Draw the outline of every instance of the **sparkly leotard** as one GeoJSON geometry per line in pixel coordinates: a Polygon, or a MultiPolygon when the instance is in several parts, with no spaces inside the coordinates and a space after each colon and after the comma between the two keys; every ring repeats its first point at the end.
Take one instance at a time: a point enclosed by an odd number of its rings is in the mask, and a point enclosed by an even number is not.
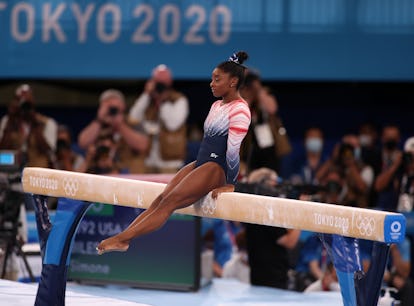
{"type": "Polygon", "coordinates": [[[250,122],[251,117],[249,107],[244,100],[240,99],[224,104],[220,100],[213,103],[204,124],[204,135],[197,158],[196,167],[210,161],[218,163],[223,169],[226,175],[226,181],[231,184],[235,184],[238,175],[240,158],[239,153],[241,143],[247,132],[250,122]]]}

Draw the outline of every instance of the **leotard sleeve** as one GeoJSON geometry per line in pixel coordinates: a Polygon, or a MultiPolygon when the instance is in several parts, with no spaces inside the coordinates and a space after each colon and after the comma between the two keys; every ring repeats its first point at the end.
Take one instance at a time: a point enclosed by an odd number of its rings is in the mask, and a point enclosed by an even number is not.
{"type": "Polygon", "coordinates": [[[234,104],[229,112],[229,127],[227,143],[226,161],[227,163],[227,183],[234,184],[236,183],[239,171],[240,161],[240,148],[242,141],[246,135],[248,130],[251,119],[251,116],[249,108],[246,102],[242,101],[234,104]]]}

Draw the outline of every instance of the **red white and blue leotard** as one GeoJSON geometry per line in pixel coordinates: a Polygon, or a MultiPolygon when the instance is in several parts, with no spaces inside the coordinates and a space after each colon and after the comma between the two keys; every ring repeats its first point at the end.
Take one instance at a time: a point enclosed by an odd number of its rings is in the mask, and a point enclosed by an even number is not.
{"type": "Polygon", "coordinates": [[[235,184],[238,176],[240,159],[239,153],[241,144],[248,130],[251,118],[249,107],[245,100],[240,99],[224,104],[223,105],[221,100],[214,102],[204,123],[204,135],[196,161],[196,167],[210,161],[218,163],[223,169],[226,175],[226,181],[231,184],[235,184]]]}

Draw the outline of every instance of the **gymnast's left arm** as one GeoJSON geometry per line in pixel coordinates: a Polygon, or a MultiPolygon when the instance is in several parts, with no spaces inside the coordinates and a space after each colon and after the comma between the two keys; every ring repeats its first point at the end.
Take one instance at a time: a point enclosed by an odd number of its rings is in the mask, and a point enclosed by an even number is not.
{"type": "Polygon", "coordinates": [[[239,173],[240,161],[240,147],[242,142],[248,131],[251,119],[250,109],[247,103],[239,102],[232,107],[229,112],[229,126],[227,144],[226,160],[227,166],[227,176],[226,180],[228,184],[232,184],[235,185],[239,173]]]}

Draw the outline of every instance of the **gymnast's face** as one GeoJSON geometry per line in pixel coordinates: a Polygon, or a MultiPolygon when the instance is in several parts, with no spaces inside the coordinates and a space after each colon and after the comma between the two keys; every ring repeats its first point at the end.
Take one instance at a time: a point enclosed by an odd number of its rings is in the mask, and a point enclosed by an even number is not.
{"type": "Polygon", "coordinates": [[[216,98],[223,97],[227,96],[231,91],[236,89],[237,79],[238,78],[231,77],[229,73],[227,73],[220,69],[216,68],[213,71],[212,75],[212,79],[210,85],[213,94],[216,98]]]}

